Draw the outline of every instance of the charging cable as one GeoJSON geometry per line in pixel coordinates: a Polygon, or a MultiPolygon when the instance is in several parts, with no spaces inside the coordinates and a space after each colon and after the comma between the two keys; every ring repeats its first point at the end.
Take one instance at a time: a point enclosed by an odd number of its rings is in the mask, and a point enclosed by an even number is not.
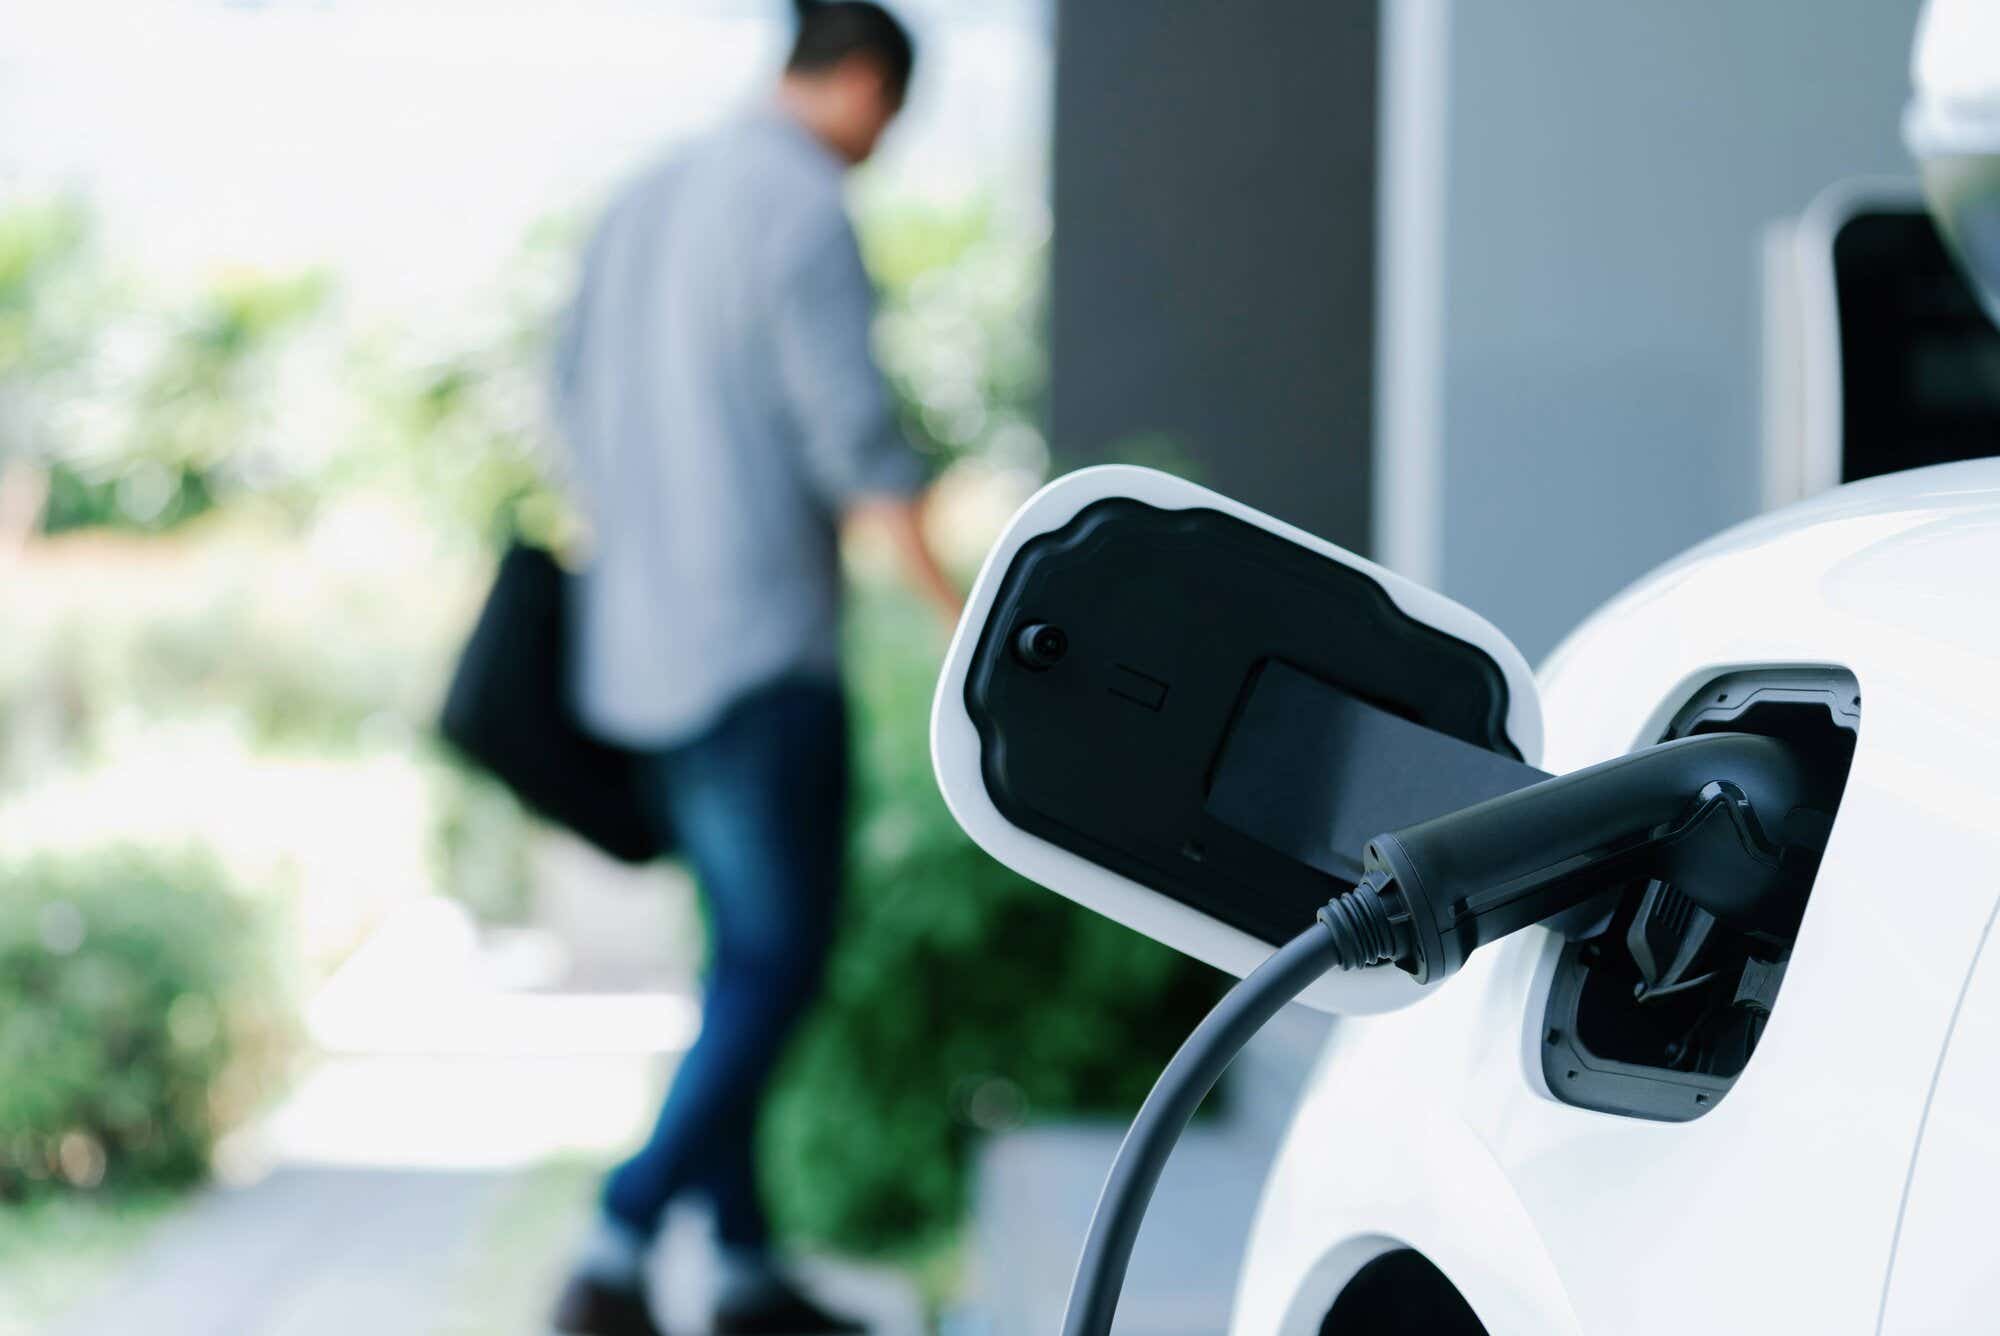
{"type": "Polygon", "coordinates": [[[1824,824],[1793,819],[1816,797],[1809,772],[1785,744],[1753,734],[1717,733],[1670,741],[1371,840],[1362,882],[1330,899],[1307,930],[1284,945],[1224,995],[1172,1058],[1141,1107],[1119,1149],[1094,1213],[1070,1294],[1062,1336],[1108,1336],[1137,1234],[1165,1163],[1196,1109],[1241,1049],[1279,1011],[1327,972],[1394,964],[1424,983],[1454,973],[1473,949],[1643,875],[1672,882],[1718,917],[1755,927],[1797,922],[1807,881],[1795,852],[1795,831],[1824,831],[1824,824]]]}
{"type": "Polygon", "coordinates": [[[1326,923],[1338,900],[1321,911],[1316,925],[1284,945],[1226,993],[1173,1056],[1139,1110],[1118,1151],[1096,1208],[1072,1288],[1063,1328],[1064,1336],[1109,1333],[1138,1230],[1168,1157],[1196,1109],[1243,1047],[1271,1018],[1313,982],[1334,968],[1357,968],[1380,961],[1342,954],[1352,943],[1326,923]]]}

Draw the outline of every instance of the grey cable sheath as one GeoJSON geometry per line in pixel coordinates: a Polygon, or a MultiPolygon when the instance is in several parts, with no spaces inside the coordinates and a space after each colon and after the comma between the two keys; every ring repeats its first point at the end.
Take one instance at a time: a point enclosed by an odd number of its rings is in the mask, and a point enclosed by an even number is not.
{"type": "Polygon", "coordinates": [[[1322,920],[1272,954],[1224,996],[1189,1036],[1160,1075],[1122,1142],[1099,1199],[1071,1289],[1062,1331],[1063,1336],[1108,1336],[1138,1231],[1165,1163],[1197,1107],[1248,1041],[1279,1011],[1324,973],[1353,959],[1340,933],[1322,920]]]}

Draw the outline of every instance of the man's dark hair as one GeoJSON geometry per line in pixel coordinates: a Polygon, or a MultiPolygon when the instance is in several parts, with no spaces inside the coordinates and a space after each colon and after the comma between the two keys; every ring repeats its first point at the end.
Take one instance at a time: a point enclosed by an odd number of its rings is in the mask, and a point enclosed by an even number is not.
{"type": "Polygon", "coordinates": [[[786,64],[787,73],[824,72],[856,54],[875,60],[882,67],[888,92],[899,99],[908,89],[915,58],[914,45],[906,28],[881,5],[865,0],[796,0],[798,33],[786,64]]]}

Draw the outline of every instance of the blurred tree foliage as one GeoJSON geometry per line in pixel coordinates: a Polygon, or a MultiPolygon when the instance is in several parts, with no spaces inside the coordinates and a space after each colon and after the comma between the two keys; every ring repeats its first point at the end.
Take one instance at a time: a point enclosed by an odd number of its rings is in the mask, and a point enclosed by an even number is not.
{"type": "MultiPolygon", "coordinates": [[[[85,356],[98,330],[99,301],[94,291],[97,281],[88,264],[90,230],[87,213],[76,201],[61,199],[20,204],[0,212],[0,387],[17,396],[35,386],[47,388],[85,356]]],[[[22,435],[23,424],[9,423],[9,436],[22,435]]]]}
{"type": "Polygon", "coordinates": [[[973,456],[999,466],[1044,471],[1048,462],[1038,426],[1046,371],[1043,331],[1044,221],[1010,217],[991,201],[952,209],[888,204],[865,210],[861,228],[866,256],[884,297],[875,335],[881,362],[902,406],[905,427],[915,442],[943,460],[973,456]]]}
{"type": "Polygon", "coordinates": [[[348,368],[363,419],[332,472],[332,485],[380,488],[419,501],[437,529],[497,551],[515,536],[562,549],[581,531],[575,508],[563,490],[547,412],[548,355],[554,322],[572,277],[579,232],[576,220],[557,218],[532,229],[502,279],[494,309],[484,313],[477,335],[461,340],[441,354],[425,353],[390,335],[366,339],[352,354],[348,368]]]}
{"type": "Polygon", "coordinates": [[[145,530],[163,530],[210,510],[227,491],[270,490],[285,477],[290,457],[273,364],[288,336],[298,333],[324,299],[325,281],[315,274],[277,278],[243,273],[220,278],[182,310],[143,331],[144,342],[115,390],[92,387],[88,436],[51,462],[50,491],[42,525],[49,531],[106,524],[145,530]]]}
{"type": "Polygon", "coordinates": [[[270,491],[304,463],[294,429],[283,413],[278,359],[322,307],[329,287],[323,275],[224,274],[180,303],[149,303],[107,271],[93,243],[87,211],[73,200],[21,205],[0,214],[0,457],[31,461],[43,471],[42,529],[49,532],[92,526],[162,531],[209,510],[228,492],[270,491]]]}
{"type": "Polygon", "coordinates": [[[261,912],[226,882],[214,862],[196,855],[166,856],[113,847],[87,856],[41,859],[0,868],[0,1090],[0,1203],[63,1186],[80,1189],[168,1186],[190,1183],[205,1173],[216,1138],[273,1091],[293,1025],[261,912]]]}
{"type": "MultiPolygon", "coordinates": [[[[208,510],[207,533],[237,508],[275,510],[303,545],[323,544],[362,499],[416,518],[429,547],[375,572],[375,593],[287,574],[271,582],[282,597],[223,598],[137,628],[125,641],[129,672],[62,673],[73,690],[103,692],[159,714],[229,698],[261,744],[343,750],[381,739],[385,717],[407,738],[421,735],[462,625],[427,595],[474,555],[519,534],[560,542],[575,525],[552,471],[542,404],[547,328],[568,281],[576,228],[554,224],[532,236],[476,336],[437,356],[392,335],[333,337],[326,283],[314,277],[226,279],[160,318],[92,271],[84,220],[62,208],[0,224],[0,390],[34,409],[12,416],[11,448],[50,470],[48,526],[100,525],[158,533],[208,510]],[[67,335],[71,295],[88,291],[96,325],[67,335]]],[[[858,767],[847,929],[831,971],[829,994],[782,1073],[765,1134],[772,1190],[785,1228],[847,1249],[906,1250],[938,1242],[961,1217],[970,1149],[980,1134],[1070,1113],[1126,1114],[1217,987],[1210,972],[1016,878],[975,849],[945,811],[930,772],[925,731],[941,641],[926,611],[887,589],[865,589],[849,628],[858,767]]],[[[944,467],[1038,473],[1047,467],[1039,423],[1044,223],[984,203],[944,210],[877,202],[863,208],[863,245],[884,290],[878,344],[913,438],[944,467]]],[[[439,764],[442,883],[476,904],[519,906],[521,814],[476,776],[439,764]]],[[[38,872],[17,877],[13,901],[0,892],[0,940],[34,941],[44,896],[95,893],[61,873],[34,892],[38,872]]],[[[176,923],[139,919],[98,940],[113,944],[159,931],[163,968],[199,972],[211,963],[183,954],[176,923]]],[[[46,1160],[44,1132],[27,1158],[46,1160]]]]}

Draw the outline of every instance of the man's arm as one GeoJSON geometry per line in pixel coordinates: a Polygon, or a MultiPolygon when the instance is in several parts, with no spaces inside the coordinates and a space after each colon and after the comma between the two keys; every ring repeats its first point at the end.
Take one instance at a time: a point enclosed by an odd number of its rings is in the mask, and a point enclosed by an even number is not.
{"type": "Polygon", "coordinates": [[[845,519],[880,526],[890,534],[911,585],[955,624],[962,599],[925,539],[923,525],[926,466],[901,433],[888,387],[871,351],[874,294],[850,225],[839,215],[829,217],[783,276],[778,306],[778,364],[781,380],[801,432],[807,470],[822,498],[845,519]]]}
{"type": "Polygon", "coordinates": [[[846,513],[851,522],[888,533],[897,551],[904,573],[919,594],[940,613],[948,626],[955,626],[963,610],[963,597],[943,568],[925,534],[924,523],[929,493],[920,499],[897,497],[863,498],[850,505],[846,513]]]}

